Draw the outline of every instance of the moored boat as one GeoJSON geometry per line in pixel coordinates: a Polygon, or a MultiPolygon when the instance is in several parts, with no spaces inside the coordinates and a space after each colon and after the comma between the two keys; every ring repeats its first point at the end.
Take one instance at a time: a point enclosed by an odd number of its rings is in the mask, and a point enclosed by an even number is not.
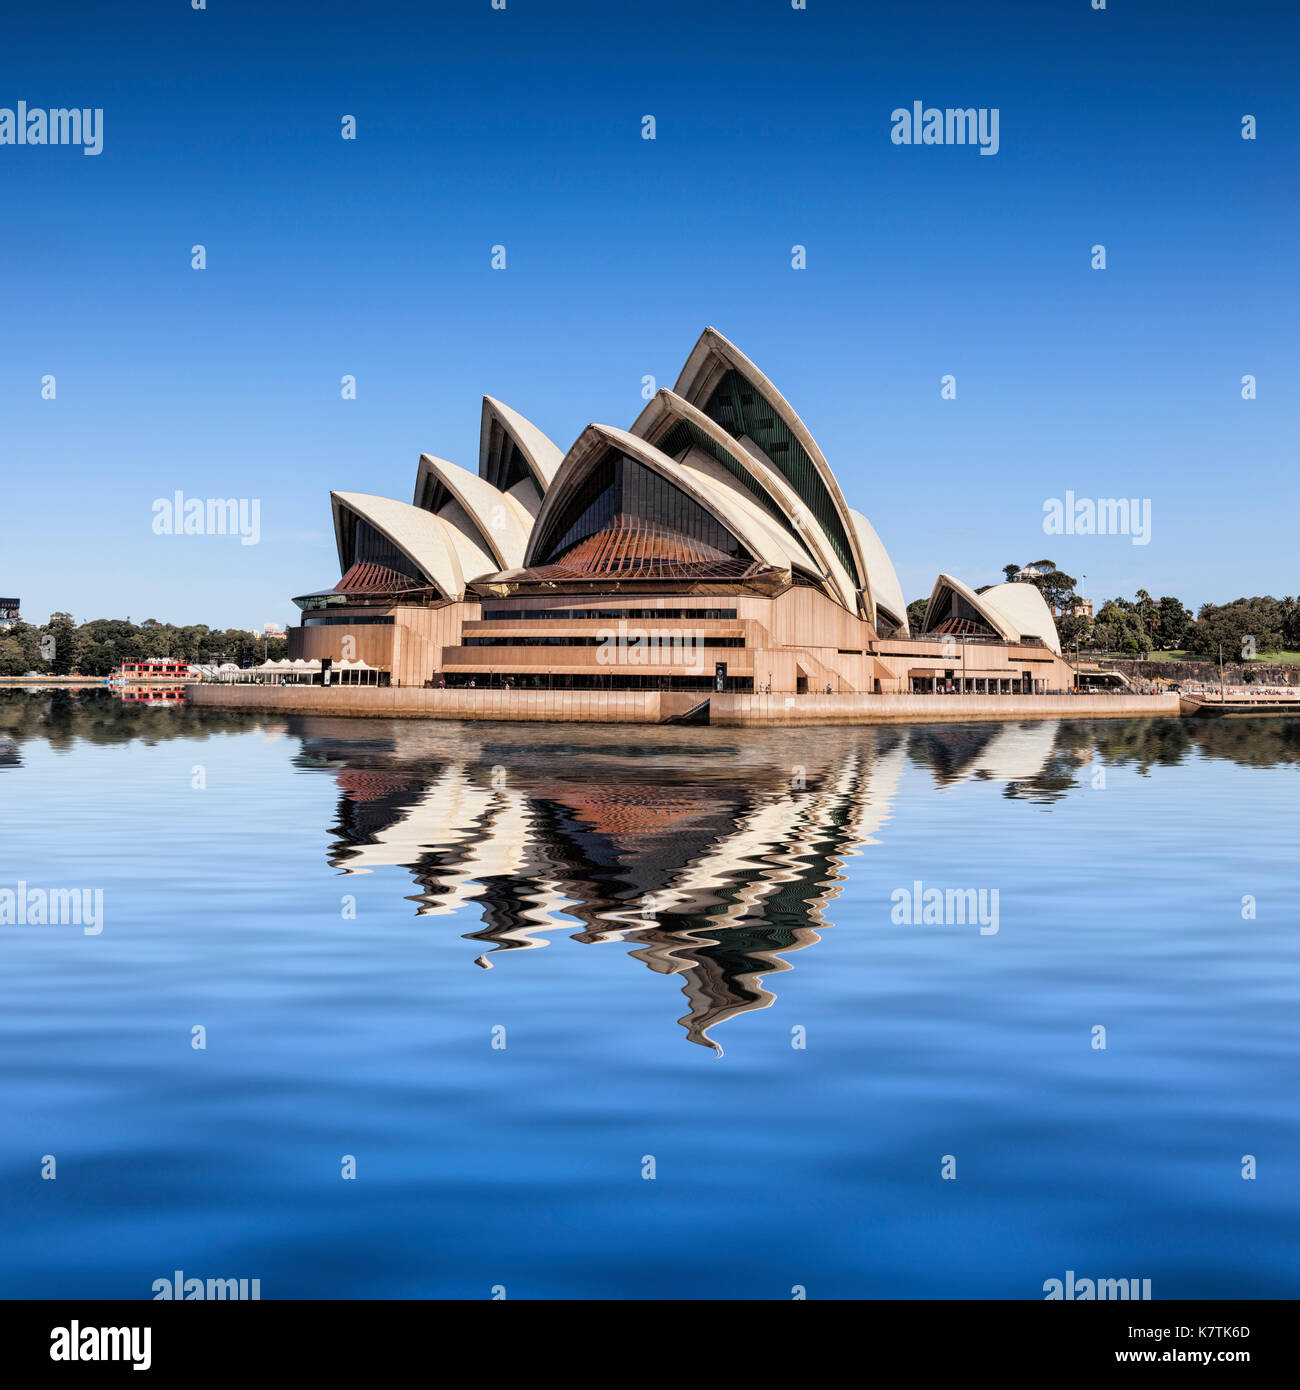
{"type": "Polygon", "coordinates": [[[158,658],[139,661],[123,661],[109,676],[109,685],[122,686],[163,682],[173,685],[193,678],[189,662],[158,658]]]}
{"type": "Polygon", "coordinates": [[[1282,691],[1249,692],[1237,690],[1215,692],[1211,691],[1180,694],[1180,708],[1183,716],[1205,718],[1283,716],[1300,716],[1300,692],[1282,691]]]}

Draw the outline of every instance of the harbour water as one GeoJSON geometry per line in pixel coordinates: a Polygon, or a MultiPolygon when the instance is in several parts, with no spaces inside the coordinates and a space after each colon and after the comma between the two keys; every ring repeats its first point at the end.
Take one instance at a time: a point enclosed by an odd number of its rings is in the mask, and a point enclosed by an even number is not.
{"type": "Polygon", "coordinates": [[[66,912],[74,890],[99,895],[100,921],[0,923],[1,1295],[146,1298],[179,1270],[199,1278],[259,1279],[260,1297],[647,1298],[1041,1297],[1049,1279],[1149,1278],[1154,1298],[1280,1298],[1300,1295],[1300,1026],[1299,720],[1131,720],[759,730],[345,720],[122,706],[109,692],[0,691],[1,902],[66,912]]]}

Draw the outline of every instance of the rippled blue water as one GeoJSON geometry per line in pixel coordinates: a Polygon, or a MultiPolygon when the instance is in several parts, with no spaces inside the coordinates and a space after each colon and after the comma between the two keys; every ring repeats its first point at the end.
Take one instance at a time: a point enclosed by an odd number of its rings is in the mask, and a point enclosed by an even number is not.
{"type": "Polygon", "coordinates": [[[1152,721],[765,731],[623,729],[233,717],[182,709],[120,710],[107,695],[0,694],[1,889],[102,888],[103,932],[68,926],[0,926],[2,1294],[145,1298],[170,1275],[260,1278],[263,1297],[624,1297],[942,1297],[1041,1298],[1044,1280],[1065,1275],[1151,1278],[1155,1298],[1298,1295],[1299,726],[1289,721],[1152,721]],[[894,893],[924,887],[997,890],[997,925],[893,922],[894,893]]]}

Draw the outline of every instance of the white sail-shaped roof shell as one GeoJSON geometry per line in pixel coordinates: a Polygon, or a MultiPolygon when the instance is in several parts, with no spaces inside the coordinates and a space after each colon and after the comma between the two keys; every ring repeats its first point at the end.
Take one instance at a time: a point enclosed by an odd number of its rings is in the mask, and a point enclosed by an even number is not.
{"type": "Polygon", "coordinates": [[[1060,641],[1052,614],[1040,588],[1032,583],[1004,583],[985,590],[980,597],[985,606],[1001,614],[1008,624],[1014,626],[1022,638],[1039,637],[1054,654],[1061,655],[1060,641]]]}
{"type": "Polygon", "coordinates": [[[996,635],[1013,642],[1019,640],[1019,633],[1004,615],[986,607],[981,597],[972,588],[953,576],[941,573],[937,578],[928,601],[922,627],[922,632],[929,632],[940,620],[939,613],[946,591],[956,595],[966,602],[996,635]]]}
{"type": "Polygon", "coordinates": [[[1025,583],[1011,583],[994,586],[978,594],[963,582],[947,574],[940,574],[927,604],[923,630],[928,631],[937,623],[939,606],[946,590],[957,595],[969,605],[997,635],[1009,642],[1017,643],[1029,638],[1039,638],[1056,656],[1061,654],[1059,638],[1050,610],[1038,586],[1025,583]]]}
{"type": "Polygon", "coordinates": [[[563,451],[539,429],[519,413],[486,394],[483,398],[480,437],[479,476],[517,500],[533,518],[536,514],[543,498],[563,459],[563,451]],[[516,482],[508,488],[504,487],[503,461],[513,450],[522,461],[528,474],[528,479],[516,482]]]}
{"type": "Polygon", "coordinates": [[[793,540],[792,561],[800,554],[812,557],[812,565],[797,565],[822,581],[828,593],[851,612],[856,611],[855,584],[836,556],[821,527],[807,524],[807,511],[795,490],[751,439],[737,439],[690,402],[666,388],[656,393],[633,425],[631,433],[660,442],[678,420],[708,438],[715,454],[721,452],[730,462],[731,468],[719,463],[715,471],[736,495],[770,499],[771,509],[758,506],[769,524],[778,524],[779,533],[793,540]]]}
{"type": "Polygon", "coordinates": [[[707,511],[740,542],[755,560],[777,570],[791,570],[793,560],[774,530],[760,525],[750,510],[740,505],[734,493],[702,468],[686,468],[629,431],[593,423],[584,430],[570,450],[552,482],[535,523],[524,565],[537,565],[548,541],[551,527],[572,494],[590,472],[612,449],[655,471],[707,511]]]}
{"type": "Polygon", "coordinates": [[[426,454],[421,454],[413,501],[422,507],[428,497],[441,495],[434,508],[438,516],[461,531],[467,539],[492,556],[500,570],[521,565],[533,519],[526,508],[515,498],[499,490],[486,480],[451,462],[426,454]]]}
{"type": "Polygon", "coordinates": [[[909,632],[906,605],[894,567],[888,553],[871,523],[861,512],[851,509],[850,514],[866,568],[871,622],[877,623],[877,610],[883,608],[892,622],[901,628],[900,635],[907,636],[909,632]]]}
{"type": "Polygon", "coordinates": [[[454,543],[444,523],[436,516],[414,505],[371,494],[331,492],[336,541],[341,571],[347,573],[352,557],[346,553],[344,509],[367,522],[399,549],[447,599],[457,599],[463,596],[465,581],[455,555],[454,543]]]}
{"type": "MultiPolygon", "coordinates": [[[[727,370],[734,370],[761,396],[797,442],[811,464],[837,518],[847,546],[854,589],[869,592],[868,568],[848,506],[830,467],[811,434],[791,405],[758,367],[715,329],[709,327],[704,331],[684,365],[674,388],[675,393],[697,407],[706,403],[727,370]]],[[[810,523],[826,528],[826,522],[817,518],[816,498],[801,497],[808,511],[810,523]]]]}

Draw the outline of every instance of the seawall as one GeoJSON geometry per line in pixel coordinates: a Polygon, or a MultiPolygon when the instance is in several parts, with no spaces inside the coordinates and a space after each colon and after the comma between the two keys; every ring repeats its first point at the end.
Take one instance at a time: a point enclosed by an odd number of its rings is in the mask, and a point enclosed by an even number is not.
{"type": "MultiPolygon", "coordinates": [[[[346,686],[199,684],[187,688],[187,702],[194,706],[357,717],[652,724],[683,715],[706,697],[699,693],[640,691],[544,691],[538,690],[387,688],[346,686]]],[[[723,726],[943,722],[1040,718],[1179,717],[1179,696],[1057,695],[1028,696],[823,694],[781,695],[710,695],[710,723],[723,726]]]]}
{"type": "Polygon", "coordinates": [[[701,702],[705,695],[648,691],[569,691],[396,687],[229,684],[204,684],[187,688],[187,703],[196,706],[362,717],[608,723],[659,723],[683,713],[701,702]]]}
{"type": "Polygon", "coordinates": [[[723,726],[943,722],[1048,718],[1147,717],[1180,717],[1180,701],[1177,695],[1140,696],[1101,694],[1065,695],[887,694],[812,694],[793,696],[778,694],[765,695],[732,694],[711,696],[710,723],[723,726]]]}

